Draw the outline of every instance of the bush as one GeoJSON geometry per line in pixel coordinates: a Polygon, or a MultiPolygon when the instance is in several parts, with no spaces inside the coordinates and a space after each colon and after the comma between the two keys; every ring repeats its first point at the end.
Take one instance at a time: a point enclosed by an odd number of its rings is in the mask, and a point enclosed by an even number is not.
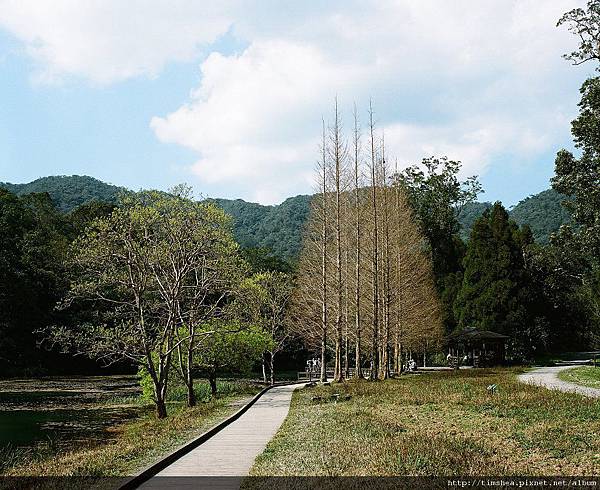
{"type": "Polygon", "coordinates": [[[141,398],[143,401],[152,402],[154,399],[154,385],[151,377],[148,370],[145,366],[141,366],[138,370],[139,384],[142,391],[141,398]]]}

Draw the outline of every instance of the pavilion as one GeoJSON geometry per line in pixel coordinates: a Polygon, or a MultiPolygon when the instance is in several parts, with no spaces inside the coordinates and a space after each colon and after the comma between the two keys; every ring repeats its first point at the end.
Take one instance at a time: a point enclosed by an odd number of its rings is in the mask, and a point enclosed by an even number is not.
{"type": "Polygon", "coordinates": [[[485,367],[500,365],[505,363],[506,342],[510,337],[495,332],[483,330],[479,330],[473,327],[469,327],[459,331],[454,332],[448,336],[449,357],[448,358],[450,364],[454,367],[462,366],[485,367]]]}

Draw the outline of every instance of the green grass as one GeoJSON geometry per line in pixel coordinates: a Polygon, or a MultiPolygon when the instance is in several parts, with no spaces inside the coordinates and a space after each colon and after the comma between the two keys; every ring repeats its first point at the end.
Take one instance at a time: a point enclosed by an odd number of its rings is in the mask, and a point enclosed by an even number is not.
{"type": "Polygon", "coordinates": [[[351,381],[341,384],[301,389],[294,394],[289,415],[277,434],[254,464],[250,475],[382,476],[405,475],[594,475],[600,471],[600,402],[573,394],[557,392],[519,383],[515,376],[521,369],[491,369],[413,375],[383,382],[351,381]],[[486,388],[493,383],[498,385],[497,394],[490,394],[486,388]],[[340,393],[340,400],[336,403],[331,396],[340,393]]]}
{"type": "MultiPolygon", "coordinates": [[[[25,450],[21,448],[4,449],[0,456],[4,463],[0,473],[5,476],[120,476],[134,474],[219,422],[239,409],[241,405],[259,391],[262,387],[246,381],[225,381],[218,384],[220,394],[212,400],[209,396],[199,397],[199,404],[191,409],[184,406],[185,390],[174,389],[168,404],[169,416],[162,420],[155,419],[153,405],[144,405],[141,416],[134,420],[111,427],[102,441],[79,442],[69,449],[58,450],[53,441],[25,450]]],[[[196,385],[197,394],[201,395],[209,391],[202,381],[196,385]]],[[[124,398],[121,402],[132,403],[131,398],[124,398]]],[[[112,402],[119,403],[116,397],[112,402]]],[[[137,403],[144,403],[137,400],[132,400],[137,403]]]]}
{"type": "Polygon", "coordinates": [[[585,386],[596,388],[600,388],[600,367],[588,366],[583,366],[581,367],[577,367],[559,372],[558,377],[564,381],[576,383],[585,386]]]}

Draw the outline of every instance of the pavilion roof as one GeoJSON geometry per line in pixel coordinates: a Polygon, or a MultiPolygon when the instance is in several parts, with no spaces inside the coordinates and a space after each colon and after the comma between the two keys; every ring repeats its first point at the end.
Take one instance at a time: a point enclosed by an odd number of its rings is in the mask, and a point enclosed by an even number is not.
{"type": "Polygon", "coordinates": [[[491,331],[484,330],[480,330],[473,327],[469,327],[459,331],[454,332],[448,336],[448,340],[505,340],[509,338],[508,336],[491,331]]]}

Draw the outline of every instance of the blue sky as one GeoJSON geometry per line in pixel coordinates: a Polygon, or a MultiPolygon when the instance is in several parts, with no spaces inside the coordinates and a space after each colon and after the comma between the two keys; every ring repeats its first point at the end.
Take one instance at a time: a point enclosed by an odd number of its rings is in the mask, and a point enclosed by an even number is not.
{"type": "Polygon", "coordinates": [[[571,146],[570,121],[577,113],[578,87],[593,71],[593,66],[573,67],[560,58],[576,42],[566,30],[554,28],[558,16],[582,2],[565,0],[551,2],[496,0],[487,2],[451,1],[328,2],[325,8],[318,2],[244,2],[121,2],[0,0],[0,181],[26,182],[45,175],[84,174],[133,189],[153,187],[163,189],[185,181],[199,194],[275,203],[289,196],[312,191],[313,162],[317,159],[321,116],[329,116],[334,96],[340,98],[346,127],[350,127],[350,111],[355,101],[364,121],[369,97],[373,97],[379,131],[384,132],[389,154],[403,166],[435,153],[464,161],[465,175],[478,174],[487,192],[480,199],[501,200],[509,205],[548,187],[557,149],[571,146]]]}

